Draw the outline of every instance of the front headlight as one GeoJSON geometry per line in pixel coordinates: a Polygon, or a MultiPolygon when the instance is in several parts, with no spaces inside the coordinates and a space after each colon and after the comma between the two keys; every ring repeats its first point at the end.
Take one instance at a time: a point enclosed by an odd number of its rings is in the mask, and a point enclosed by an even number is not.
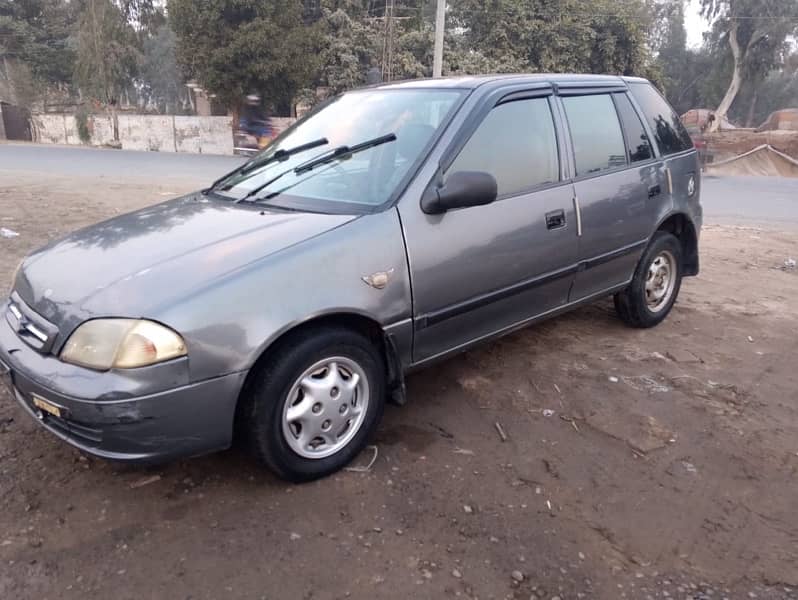
{"type": "Polygon", "coordinates": [[[184,341],[177,333],[166,327],[152,321],[127,319],[98,319],[85,322],[70,336],[60,356],[63,361],[93,369],[106,370],[113,368],[135,368],[149,365],[186,355],[186,347],[184,341]]]}

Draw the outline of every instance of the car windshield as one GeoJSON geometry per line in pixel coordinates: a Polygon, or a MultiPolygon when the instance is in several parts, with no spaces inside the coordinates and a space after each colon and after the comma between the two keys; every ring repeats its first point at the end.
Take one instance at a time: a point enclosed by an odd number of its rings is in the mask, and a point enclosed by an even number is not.
{"type": "Polygon", "coordinates": [[[336,212],[376,207],[385,203],[423,157],[439,130],[453,112],[463,94],[462,90],[408,89],[371,89],[343,94],[300,121],[241,169],[218,182],[214,188],[215,193],[232,199],[262,202],[279,207],[336,212]]]}

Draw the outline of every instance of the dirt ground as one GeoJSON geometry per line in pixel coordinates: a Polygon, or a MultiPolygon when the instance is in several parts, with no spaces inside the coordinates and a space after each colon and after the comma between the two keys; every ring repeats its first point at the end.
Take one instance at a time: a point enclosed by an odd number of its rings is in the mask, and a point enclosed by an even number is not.
{"type": "Polygon", "coordinates": [[[715,161],[721,161],[747,152],[763,144],[767,144],[792,157],[798,159],[798,131],[784,131],[780,130],[772,131],[755,132],[749,129],[741,129],[737,130],[728,130],[712,134],[702,134],[715,161]]]}
{"type": "Polygon", "coordinates": [[[735,157],[722,161],[715,161],[706,165],[704,169],[705,174],[721,176],[762,176],[789,177],[794,178],[798,177],[798,160],[768,146],[760,146],[760,147],[735,157]]]}
{"type": "MultiPolygon", "coordinates": [[[[797,232],[708,225],[702,234],[702,276],[687,280],[669,320],[654,330],[636,331],[621,325],[608,300],[528,329],[409,377],[409,405],[389,408],[374,443],[379,454],[368,472],[347,471],[307,486],[291,486],[275,479],[237,451],[146,469],[121,466],[85,457],[40,428],[2,391],[0,395],[0,599],[109,598],[215,599],[456,598],[501,599],[798,598],[798,270],[782,270],[785,258],[798,254],[797,232]]],[[[0,172],[0,225],[20,233],[15,239],[0,238],[0,279],[6,283],[23,255],[48,240],[83,225],[184,191],[186,186],[126,184],[0,172]]]]}

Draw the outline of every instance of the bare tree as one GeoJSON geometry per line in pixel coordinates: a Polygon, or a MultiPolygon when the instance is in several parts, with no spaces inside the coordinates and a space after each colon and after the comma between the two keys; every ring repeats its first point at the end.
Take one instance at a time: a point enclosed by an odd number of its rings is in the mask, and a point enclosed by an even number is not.
{"type": "Polygon", "coordinates": [[[733,59],[733,68],[731,80],[723,97],[715,112],[715,118],[710,127],[710,131],[716,131],[725,119],[746,78],[758,70],[766,72],[779,64],[784,51],[786,37],[796,31],[796,15],[798,15],[798,0],[702,0],[703,16],[716,21],[715,32],[728,43],[733,59]]]}

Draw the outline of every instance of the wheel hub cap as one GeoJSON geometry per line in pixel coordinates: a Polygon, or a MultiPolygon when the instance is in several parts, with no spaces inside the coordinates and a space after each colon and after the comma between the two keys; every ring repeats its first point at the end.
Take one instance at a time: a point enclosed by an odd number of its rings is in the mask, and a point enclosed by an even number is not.
{"type": "Polygon", "coordinates": [[[361,427],[369,402],[368,382],[364,371],[355,361],[344,357],[333,357],[316,362],[298,377],[292,386],[284,402],[282,425],[283,435],[290,448],[302,457],[320,459],[336,453],[349,443],[361,427]]]}
{"type": "Polygon", "coordinates": [[[658,312],[664,308],[668,303],[673,293],[676,280],[676,264],[675,257],[668,251],[663,251],[654,258],[649,267],[647,274],[645,286],[646,300],[648,308],[653,312],[658,312]]]}

